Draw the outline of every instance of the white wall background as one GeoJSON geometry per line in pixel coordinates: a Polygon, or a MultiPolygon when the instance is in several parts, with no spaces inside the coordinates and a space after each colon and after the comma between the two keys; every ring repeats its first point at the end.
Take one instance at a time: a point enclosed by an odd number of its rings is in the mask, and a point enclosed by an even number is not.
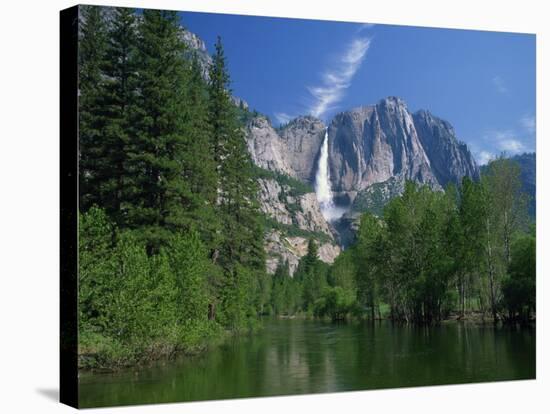
{"type": "MultiPolygon", "coordinates": [[[[0,362],[0,411],[6,413],[34,413],[71,412],[71,408],[57,404],[58,374],[58,243],[59,174],[58,87],[58,10],[76,4],[71,1],[56,0],[40,1],[8,0],[3,2],[0,14],[0,362]]],[[[207,413],[221,411],[228,413],[314,412],[318,413],[367,412],[478,413],[530,413],[547,412],[550,402],[550,379],[547,335],[544,325],[548,319],[549,282],[544,283],[549,267],[550,240],[548,233],[550,228],[546,208],[550,208],[548,186],[550,156],[548,131],[550,66],[550,26],[544,1],[416,0],[366,1],[340,0],[332,2],[285,0],[153,0],[105,1],[100,4],[198,11],[204,11],[443,27],[528,32],[537,34],[538,257],[538,286],[537,381],[531,381],[419,388],[271,398],[104,409],[99,412],[172,413],[207,413]]]]}

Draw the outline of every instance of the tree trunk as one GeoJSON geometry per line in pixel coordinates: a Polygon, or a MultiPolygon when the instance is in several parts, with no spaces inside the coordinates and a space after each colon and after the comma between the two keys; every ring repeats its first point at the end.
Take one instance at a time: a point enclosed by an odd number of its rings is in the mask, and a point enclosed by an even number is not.
{"type": "Polygon", "coordinates": [[[489,276],[490,292],[491,310],[494,322],[497,323],[496,295],[495,288],[495,274],[493,264],[492,251],[492,247],[489,239],[487,245],[487,250],[488,258],[487,256],[488,264],[489,276]]]}

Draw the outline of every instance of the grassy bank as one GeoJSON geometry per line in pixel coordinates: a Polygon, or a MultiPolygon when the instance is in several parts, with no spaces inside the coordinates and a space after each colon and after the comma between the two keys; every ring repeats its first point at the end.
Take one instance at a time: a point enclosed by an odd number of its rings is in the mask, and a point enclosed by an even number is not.
{"type": "Polygon", "coordinates": [[[88,369],[102,371],[115,371],[121,368],[138,365],[161,359],[169,359],[181,354],[187,354],[192,355],[204,352],[210,347],[218,343],[230,334],[215,323],[207,323],[200,327],[196,327],[187,331],[180,329],[168,330],[166,336],[146,339],[134,338],[127,340],[117,339],[93,332],[85,331],[80,334],[79,343],[78,363],[79,369],[88,369]]]}

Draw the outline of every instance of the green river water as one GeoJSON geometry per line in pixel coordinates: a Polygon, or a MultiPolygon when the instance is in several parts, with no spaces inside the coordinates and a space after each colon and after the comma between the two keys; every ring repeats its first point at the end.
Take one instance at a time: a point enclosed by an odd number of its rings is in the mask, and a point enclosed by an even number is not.
{"type": "Polygon", "coordinates": [[[82,407],[172,402],[330,392],[505,380],[535,379],[535,328],[499,327],[451,322],[431,327],[418,327],[391,323],[387,321],[368,323],[334,323],[297,319],[287,320],[266,319],[262,330],[253,334],[232,338],[200,355],[155,363],[151,366],[130,369],[112,374],[101,374],[85,372],[80,374],[80,403],[82,407]]]}

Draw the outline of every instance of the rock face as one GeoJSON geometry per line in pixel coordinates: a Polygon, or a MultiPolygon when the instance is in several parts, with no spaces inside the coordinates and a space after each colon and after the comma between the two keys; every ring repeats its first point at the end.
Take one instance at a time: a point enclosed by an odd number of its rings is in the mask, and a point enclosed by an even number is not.
{"type": "MultiPolygon", "coordinates": [[[[280,262],[288,262],[290,275],[293,275],[297,268],[301,257],[305,256],[307,253],[308,239],[303,237],[294,237],[285,235],[279,231],[273,230],[267,233],[265,237],[265,248],[267,253],[266,266],[267,272],[271,274],[275,273],[276,269],[280,262]]],[[[319,259],[327,263],[333,263],[335,259],[341,252],[340,247],[332,243],[323,243],[319,245],[319,259]]]]}
{"type": "Polygon", "coordinates": [[[354,193],[362,190],[375,183],[384,182],[396,176],[437,187],[439,183],[432,170],[429,158],[423,147],[415,127],[413,117],[401,99],[391,97],[381,101],[376,105],[357,108],[337,115],[329,127],[329,156],[333,191],[354,193]]]}
{"type": "Polygon", "coordinates": [[[286,155],[288,152],[279,136],[266,118],[261,115],[252,119],[246,126],[246,139],[249,152],[255,165],[268,170],[282,173],[296,178],[296,173],[290,165],[286,155]]]}
{"type": "Polygon", "coordinates": [[[187,57],[191,58],[196,57],[201,70],[202,77],[206,80],[209,80],[209,69],[212,63],[212,59],[210,55],[207,50],[206,46],[203,40],[194,33],[189,31],[182,27],[180,29],[180,38],[187,47],[185,53],[187,57]]]}
{"type": "Polygon", "coordinates": [[[246,129],[247,145],[255,164],[263,168],[285,174],[298,179],[305,183],[314,184],[316,169],[316,164],[324,136],[325,126],[320,120],[311,116],[298,117],[280,129],[275,129],[264,116],[259,115],[248,122],[246,129]]]}
{"type": "Polygon", "coordinates": [[[305,116],[294,119],[280,130],[280,136],[286,150],[285,155],[289,163],[297,178],[310,184],[314,184],[316,168],[316,163],[324,137],[325,126],[321,120],[311,116],[305,116]]]}
{"type": "Polygon", "coordinates": [[[273,174],[258,179],[260,209],[272,222],[272,228],[266,232],[265,245],[267,256],[266,266],[269,273],[274,273],[280,262],[288,261],[290,273],[294,273],[301,257],[307,253],[307,246],[310,238],[316,240],[319,247],[319,259],[331,264],[341,251],[334,235],[334,230],[324,218],[312,186],[316,168],[316,161],[324,135],[325,127],[321,121],[310,116],[297,118],[282,128],[276,130],[264,116],[259,115],[250,120],[245,129],[247,146],[255,165],[273,174]],[[290,177],[295,180],[280,180],[281,177],[290,177]],[[300,188],[295,188],[298,183],[300,188]]]}
{"type": "Polygon", "coordinates": [[[260,208],[263,213],[276,222],[266,234],[265,245],[268,259],[266,265],[268,273],[274,273],[280,262],[288,262],[291,276],[294,273],[301,257],[307,253],[307,245],[310,237],[318,241],[319,248],[319,259],[331,264],[340,252],[340,248],[334,240],[333,231],[322,215],[315,194],[310,192],[306,193],[294,194],[296,190],[287,184],[282,184],[274,179],[259,178],[258,182],[260,187],[259,196],[260,208]]]}
{"type": "MultiPolygon", "coordinates": [[[[323,217],[313,190],[291,197],[292,189],[272,179],[260,179],[262,212],[287,229],[273,228],[266,236],[266,249],[268,253],[268,270],[273,272],[279,260],[288,260],[292,272],[306,249],[308,236],[318,240],[320,259],[331,263],[340,251],[338,244],[347,245],[353,240],[360,213],[367,210],[380,214],[385,204],[403,191],[405,180],[411,180],[440,190],[450,183],[459,183],[464,176],[479,178],[479,170],[467,146],[459,141],[451,125],[426,111],[411,113],[402,98],[388,97],[373,105],[356,108],[336,115],[328,127],[329,166],[332,191],[337,205],[346,205],[349,210],[340,221],[329,225],[323,217]],[[298,236],[292,227],[306,233],[298,236]]],[[[310,116],[299,117],[278,129],[273,128],[265,117],[257,116],[248,123],[246,130],[248,148],[256,165],[266,170],[294,178],[311,187],[314,183],[318,159],[326,128],[322,121],[310,116]]]]}
{"type": "Polygon", "coordinates": [[[282,185],[274,179],[266,179],[262,178],[258,180],[260,187],[259,198],[261,211],[281,224],[295,226],[300,229],[308,232],[325,234],[327,237],[332,238],[332,231],[322,214],[318,203],[314,193],[307,193],[296,195],[291,195],[292,189],[287,185],[282,185]]]}
{"type": "Polygon", "coordinates": [[[479,170],[470,152],[465,144],[458,141],[451,125],[425,111],[421,111],[411,114],[403,100],[395,97],[389,97],[374,105],[357,108],[337,115],[329,127],[330,166],[333,190],[342,193],[348,193],[352,201],[357,193],[376,183],[386,182],[391,178],[402,180],[410,180],[439,189],[451,182],[459,183],[463,176],[479,177],[479,170]]]}
{"type": "Polygon", "coordinates": [[[468,176],[474,178],[479,178],[479,170],[475,161],[466,144],[457,140],[454,130],[450,123],[446,121],[436,117],[429,112],[424,110],[420,110],[413,114],[414,123],[421,143],[430,161],[432,170],[440,185],[444,187],[449,183],[460,184],[461,177],[468,176]]]}

